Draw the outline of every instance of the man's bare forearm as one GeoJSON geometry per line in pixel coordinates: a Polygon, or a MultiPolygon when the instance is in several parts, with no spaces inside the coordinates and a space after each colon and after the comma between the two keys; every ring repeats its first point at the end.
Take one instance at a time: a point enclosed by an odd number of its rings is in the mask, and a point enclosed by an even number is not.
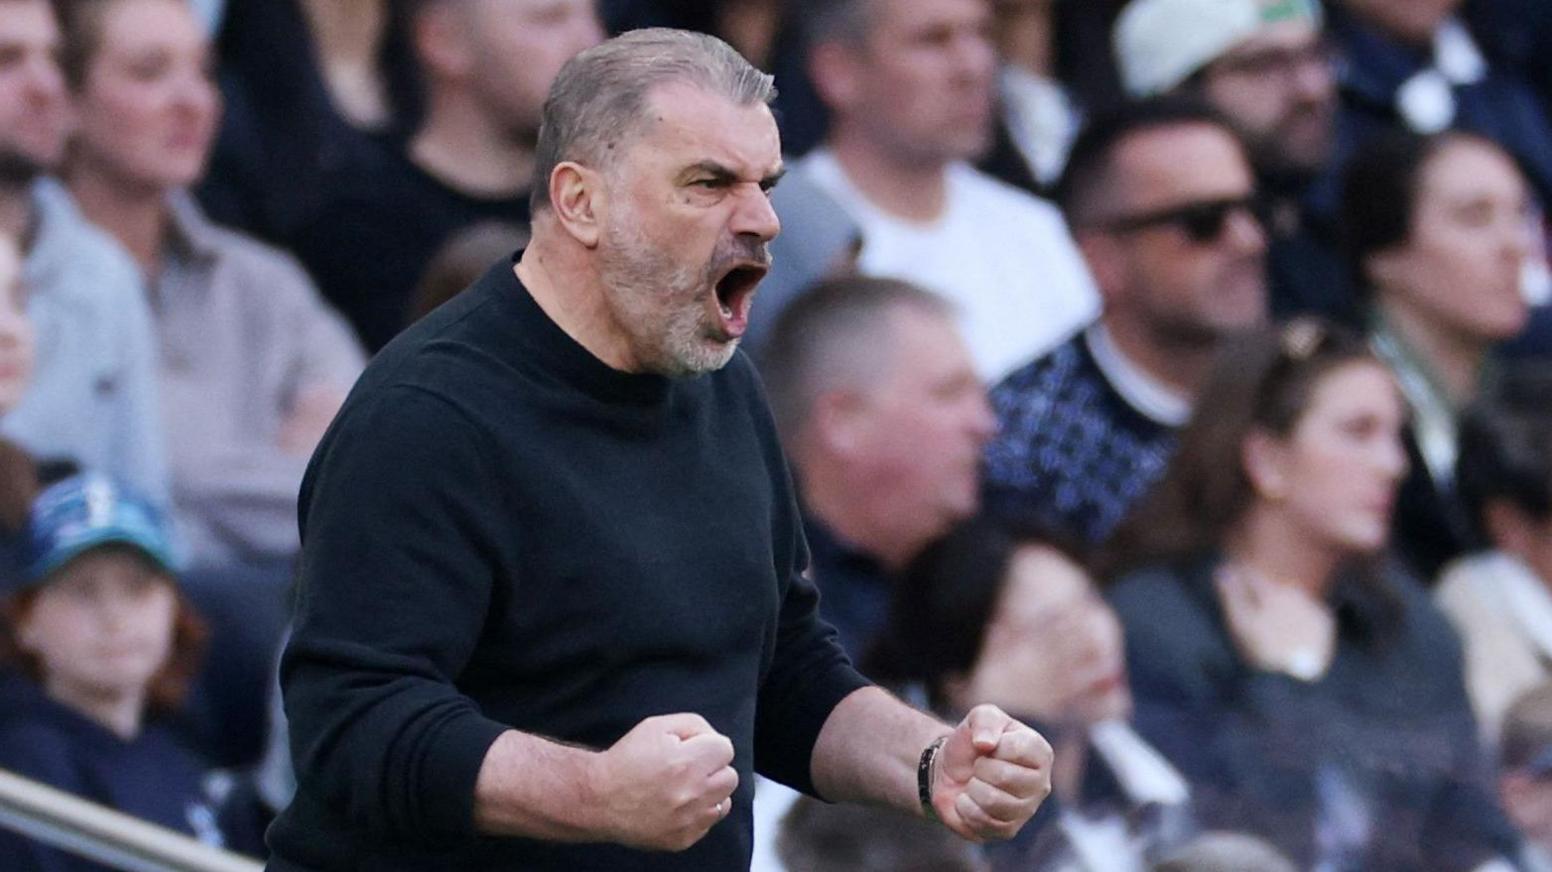
{"type": "Polygon", "coordinates": [[[477,830],[490,835],[526,837],[557,842],[611,842],[644,849],[676,851],[687,849],[730,812],[739,777],[732,766],[735,751],[731,740],[715,731],[700,715],[683,713],[648,717],[606,750],[594,752],[517,731],[502,733],[486,754],[476,781],[474,819],[477,830]]]}
{"type": "Polygon", "coordinates": [[[813,753],[812,768],[813,782],[820,795],[832,801],[851,801],[885,805],[920,816],[921,812],[917,782],[917,768],[922,750],[935,739],[951,732],[953,728],[910,706],[881,689],[872,687],[856,690],[835,707],[822,728],[813,753]]]}
{"type": "Polygon", "coordinates": [[[533,735],[512,730],[502,734],[487,752],[476,782],[474,809],[475,828],[486,835],[519,836],[550,841],[571,842],[599,841],[605,836],[588,814],[598,806],[591,795],[593,758],[597,752],[564,745],[533,735]]]}

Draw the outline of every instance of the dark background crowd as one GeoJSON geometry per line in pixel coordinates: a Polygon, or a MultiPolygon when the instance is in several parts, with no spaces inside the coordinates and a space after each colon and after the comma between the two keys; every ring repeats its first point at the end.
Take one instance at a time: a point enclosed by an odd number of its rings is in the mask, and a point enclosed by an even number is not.
{"type": "MultiPolygon", "coordinates": [[[[801,496],[822,612],[865,674],[948,718],[989,701],[1038,726],[1057,749],[1054,798],[1013,843],[983,850],[901,817],[803,800],[761,784],[757,870],[1552,870],[1552,222],[1552,4],[1544,0],[506,0],[0,0],[0,526],[7,532],[0,638],[0,765],[217,845],[263,857],[262,830],[293,786],[276,675],[297,551],[296,493],[308,459],[371,353],[525,244],[542,101],[562,63],[615,32],[657,25],[716,33],[774,77],[788,173],[772,194],[783,227],[744,348],[759,364],[801,496]]],[[[92,869],[22,838],[0,832],[0,868],[92,869]]]]}

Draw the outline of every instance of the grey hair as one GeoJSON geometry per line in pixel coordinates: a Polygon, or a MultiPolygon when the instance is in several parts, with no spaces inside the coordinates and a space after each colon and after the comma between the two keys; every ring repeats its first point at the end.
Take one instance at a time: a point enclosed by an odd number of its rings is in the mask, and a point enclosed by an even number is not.
{"type": "Polygon", "coordinates": [[[727,43],[710,35],[666,28],[650,28],[631,31],[579,53],[562,67],[546,98],[537,145],[535,173],[530,206],[534,214],[549,207],[549,180],[556,166],[570,160],[601,168],[611,152],[616,153],[646,125],[648,98],[655,89],[671,83],[685,83],[724,97],[736,105],[770,104],[776,97],[774,77],[755,68],[727,43]]]}
{"type": "Polygon", "coordinates": [[[795,442],[821,396],[838,390],[863,389],[879,380],[895,365],[892,315],[899,311],[913,311],[953,323],[957,311],[948,300],[906,281],[877,277],[849,276],[822,281],[800,295],[778,317],[758,360],[777,427],[789,444],[795,442]]]}

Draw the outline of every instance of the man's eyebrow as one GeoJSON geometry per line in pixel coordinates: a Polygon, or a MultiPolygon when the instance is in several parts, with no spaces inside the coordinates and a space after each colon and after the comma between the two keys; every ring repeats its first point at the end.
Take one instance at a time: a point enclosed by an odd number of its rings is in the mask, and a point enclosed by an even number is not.
{"type": "MultiPolygon", "coordinates": [[[[698,176],[710,176],[713,181],[725,184],[732,184],[740,179],[736,171],[715,161],[705,160],[688,166],[680,175],[681,179],[687,183],[698,176]]],[[[761,189],[771,190],[788,171],[783,167],[765,175],[759,182],[761,189]]]]}
{"type": "Polygon", "coordinates": [[[687,181],[697,176],[708,175],[717,182],[730,183],[736,181],[738,177],[736,172],[730,168],[711,160],[704,160],[688,166],[680,175],[682,180],[687,181]]]}

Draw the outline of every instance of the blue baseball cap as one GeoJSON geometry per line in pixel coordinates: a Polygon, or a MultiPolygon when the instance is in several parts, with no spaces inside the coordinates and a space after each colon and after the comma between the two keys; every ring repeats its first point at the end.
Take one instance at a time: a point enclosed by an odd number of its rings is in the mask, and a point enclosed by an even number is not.
{"type": "Polygon", "coordinates": [[[34,500],[21,556],[22,581],[27,584],[37,583],[72,559],[90,550],[107,545],[122,545],[136,549],[169,574],[176,575],[177,569],[166,519],[153,504],[101,474],[85,473],[62,480],[45,489],[34,500]]]}

